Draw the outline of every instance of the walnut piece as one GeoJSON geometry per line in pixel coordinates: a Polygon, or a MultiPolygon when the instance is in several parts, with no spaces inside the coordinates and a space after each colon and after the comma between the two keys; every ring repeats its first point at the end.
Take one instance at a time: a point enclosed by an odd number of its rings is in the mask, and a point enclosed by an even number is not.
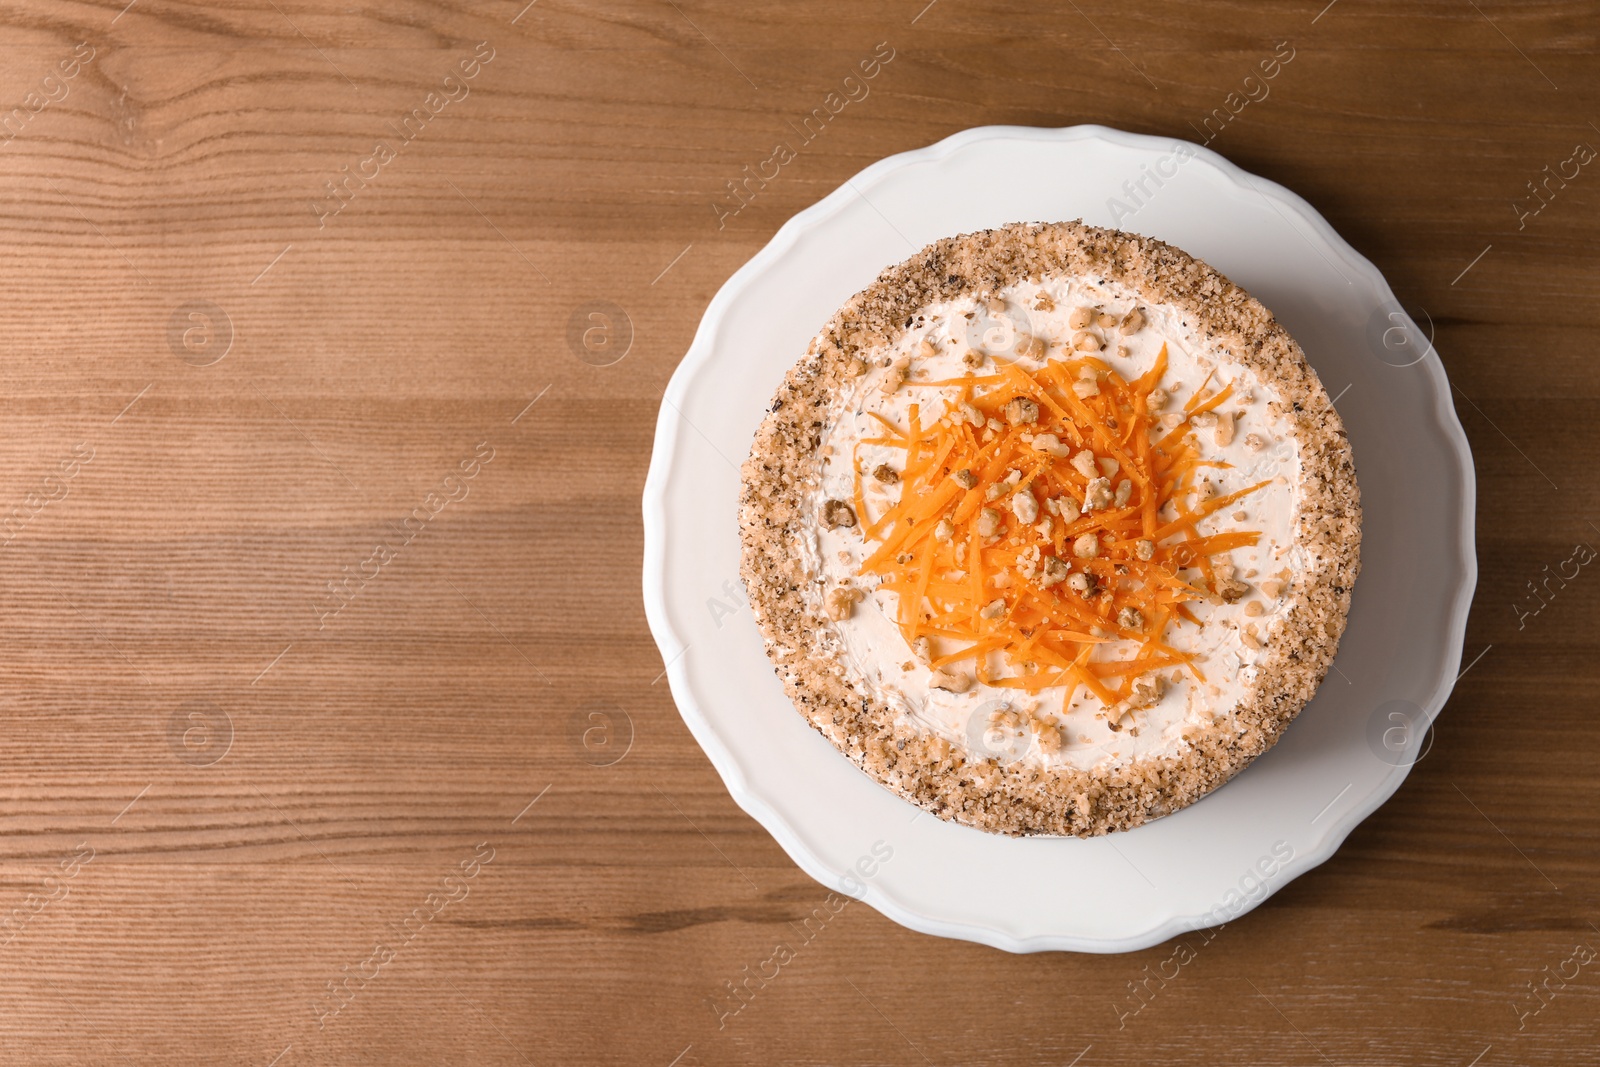
{"type": "Polygon", "coordinates": [[[1039,414],[1039,405],[1031,399],[1019,396],[1007,402],[1004,410],[1007,421],[1013,426],[1033,423],[1037,421],[1039,414]]]}
{"type": "Polygon", "coordinates": [[[852,528],[856,526],[857,518],[852,508],[843,501],[835,499],[828,499],[823,506],[821,516],[824,526],[829,529],[840,528],[852,528]]]}
{"type": "Polygon", "coordinates": [[[911,360],[909,356],[903,356],[890,363],[880,387],[883,393],[887,395],[893,395],[909,377],[911,360]]]}
{"type": "Polygon", "coordinates": [[[1231,412],[1218,412],[1215,430],[1215,442],[1218,447],[1226,447],[1233,441],[1235,430],[1234,417],[1231,412]]]}
{"type": "Polygon", "coordinates": [[[1112,492],[1109,477],[1097,477],[1090,480],[1086,489],[1084,505],[1084,511],[1105,510],[1112,502],[1112,492]]]}
{"type": "Polygon", "coordinates": [[[841,621],[850,618],[853,612],[854,604],[862,598],[863,594],[859,589],[846,585],[842,585],[829,590],[824,599],[825,610],[830,620],[841,621]]]}
{"type": "Polygon", "coordinates": [[[1217,592],[1226,603],[1234,603],[1241,599],[1249,593],[1250,587],[1245,583],[1235,578],[1231,577],[1219,580],[1217,592]]]}
{"type": "Polygon", "coordinates": [[[934,668],[930,683],[931,688],[943,690],[958,694],[966,691],[972,686],[972,677],[964,672],[956,671],[950,671],[940,668],[934,668]]]}
{"type": "Polygon", "coordinates": [[[1057,435],[1052,433],[1036,435],[1031,442],[1031,446],[1034,450],[1048,454],[1056,458],[1066,458],[1071,452],[1070,446],[1062,443],[1057,435]]]}

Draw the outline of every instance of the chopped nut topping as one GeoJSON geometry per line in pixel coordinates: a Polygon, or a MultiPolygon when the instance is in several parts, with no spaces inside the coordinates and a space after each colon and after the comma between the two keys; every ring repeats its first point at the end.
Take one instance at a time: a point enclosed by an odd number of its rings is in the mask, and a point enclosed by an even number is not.
{"type": "Polygon", "coordinates": [[[1259,583],[1259,588],[1264,595],[1274,600],[1281,596],[1284,591],[1284,582],[1277,580],[1269,579],[1259,583]]]}
{"type": "Polygon", "coordinates": [[[1147,409],[1152,412],[1157,411],[1164,407],[1170,398],[1167,392],[1164,389],[1156,388],[1149,393],[1146,403],[1147,409]]]}
{"type": "Polygon", "coordinates": [[[1072,337],[1072,348],[1078,351],[1101,351],[1104,347],[1104,343],[1098,335],[1089,330],[1080,330],[1072,337]]]}
{"type": "Polygon", "coordinates": [[[867,373],[868,367],[865,361],[857,357],[850,360],[846,366],[846,372],[849,377],[860,377],[867,373]]]}
{"type": "Polygon", "coordinates": [[[1057,499],[1057,510],[1063,522],[1069,524],[1076,522],[1081,516],[1082,509],[1080,504],[1072,498],[1063,496],[1057,499]]]}
{"type": "Polygon", "coordinates": [[[953,538],[954,532],[954,525],[948,518],[942,518],[936,524],[933,533],[934,538],[941,542],[948,542],[953,538]]]}
{"type": "Polygon", "coordinates": [[[920,636],[911,641],[911,647],[914,655],[920,660],[926,663],[931,659],[931,644],[929,640],[926,636],[920,636]]]}
{"type": "Polygon", "coordinates": [[[1094,321],[1094,325],[1102,329],[1109,329],[1117,325],[1118,321],[1117,317],[1104,311],[1101,311],[1096,314],[1094,321]]]}
{"type": "Polygon", "coordinates": [[[1185,416],[1177,412],[1171,412],[1161,416],[1160,422],[1163,427],[1169,430],[1174,429],[1185,421],[1185,416]]]}
{"type": "Polygon", "coordinates": [[[1164,688],[1161,676],[1153,673],[1135,682],[1131,698],[1128,702],[1129,710],[1145,710],[1156,705],[1160,699],[1164,688]]]}
{"type": "Polygon", "coordinates": [[[1034,359],[1043,359],[1047,350],[1046,342],[1037,336],[1029,335],[1020,335],[1015,351],[1021,356],[1034,359]]]}
{"type": "Polygon", "coordinates": [[[1218,447],[1225,447],[1231,444],[1235,434],[1234,415],[1230,412],[1218,412],[1217,417],[1215,435],[1215,442],[1218,447]]]}
{"type": "Polygon", "coordinates": [[[1057,458],[1064,458],[1071,454],[1070,446],[1063,444],[1057,435],[1053,434],[1042,434],[1035,436],[1031,443],[1031,448],[1057,458]]]}
{"type": "Polygon", "coordinates": [[[1226,603],[1234,603],[1249,594],[1250,588],[1246,583],[1232,577],[1219,580],[1217,593],[1226,603]]]}
{"type": "Polygon", "coordinates": [[[1154,541],[1147,539],[1141,539],[1135,542],[1135,554],[1136,558],[1142,561],[1148,561],[1152,559],[1154,554],[1154,541]]]}
{"type": "Polygon", "coordinates": [[[910,356],[903,356],[890,363],[880,387],[883,393],[890,395],[894,394],[907,379],[910,371],[910,356]]]}
{"type": "Polygon", "coordinates": [[[998,314],[1005,311],[1006,305],[1005,299],[996,295],[989,297],[985,302],[985,307],[989,312],[998,314]]]}
{"type": "Polygon", "coordinates": [[[1145,325],[1145,317],[1141,309],[1135,306],[1122,318],[1118,328],[1122,334],[1130,334],[1138,332],[1145,325]]]}
{"type": "Polygon", "coordinates": [[[1033,304],[1033,309],[1048,312],[1053,311],[1056,305],[1054,300],[1048,292],[1041,290],[1035,297],[1033,304]]]}
{"type": "Polygon", "coordinates": [[[918,346],[917,355],[922,358],[931,358],[937,355],[937,350],[933,344],[925,339],[920,341],[918,346]]]}
{"type": "Polygon", "coordinates": [[[962,355],[962,363],[969,368],[975,369],[982,366],[989,358],[987,353],[977,350],[970,349],[962,355]]]}
{"type": "Polygon", "coordinates": [[[996,598],[982,607],[979,612],[980,616],[986,619],[994,619],[999,617],[1005,613],[1005,601],[1001,598],[996,598]]]}
{"type": "Polygon", "coordinates": [[[1086,489],[1084,505],[1084,511],[1105,510],[1112,502],[1112,492],[1109,479],[1105,477],[1098,477],[1090,480],[1086,489]]]}
{"type": "Polygon", "coordinates": [[[857,519],[853,509],[844,501],[833,499],[825,501],[822,510],[822,520],[826,528],[831,529],[842,527],[851,528],[856,525],[857,519]]]}
{"type": "Polygon", "coordinates": [[[953,472],[952,477],[960,486],[966,489],[973,489],[977,484],[977,477],[971,469],[967,468],[962,468],[953,472]]]}
{"type": "Polygon", "coordinates": [[[1131,480],[1123,479],[1116,485],[1113,506],[1120,508],[1128,504],[1133,487],[1131,480]]]}
{"type": "Polygon", "coordinates": [[[1092,533],[1085,533],[1078,536],[1074,542],[1072,548],[1074,555],[1080,558],[1093,558],[1099,556],[1099,539],[1092,533]]]}
{"type": "Polygon", "coordinates": [[[976,526],[978,534],[982,537],[992,537],[998,533],[1001,518],[999,512],[992,508],[984,508],[980,511],[976,526]]]}
{"type": "Polygon", "coordinates": [[[1245,447],[1252,452],[1260,452],[1265,446],[1265,440],[1259,435],[1254,433],[1250,433],[1245,436],[1244,441],[1245,447]]]}
{"type": "Polygon", "coordinates": [[[1072,389],[1075,396],[1081,400],[1099,395],[1100,391],[1098,382],[1095,377],[1089,376],[1073,382],[1072,389]]]}
{"type": "Polygon", "coordinates": [[[1254,617],[1262,615],[1265,609],[1261,601],[1257,600],[1251,600],[1246,605],[1243,612],[1248,616],[1254,617]]]}
{"type": "Polygon", "coordinates": [[[959,694],[967,691],[972,686],[972,679],[970,675],[959,671],[950,671],[940,668],[935,668],[932,673],[929,684],[931,688],[943,690],[959,694]]]}
{"type": "Polygon", "coordinates": [[[894,484],[900,482],[900,476],[898,472],[886,463],[881,463],[873,470],[872,475],[879,482],[885,484],[894,484]]]}
{"type": "Polygon", "coordinates": [[[1031,524],[1038,519],[1038,509],[1037,500],[1030,491],[1022,491],[1014,495],[1011,500],[1011,509],[1018,520],[1026,524],[1031,524]]]}
{"type": "Polygon", "coordinates": [[[854,604],[863,597],[863,592],[848,585],[842,585],[829,590],[824,599],[825,611],[830,619],[840,621],[850,618],[853,612],[854,604]]]}
{"type": "Polygon", "coordinates": [[[1076,471],[1087,479],[1095,477],[1097,473],[1094,454],[1088,450],[1082,450],[1072,456],[1071,464],[1076,471]]]}
{"type": "Polygon", "coordinates": [[[1089,326],[1093,321],[1096,310],[1088,307],[1077,307],[1068,315],[1068,326],[1075,330],[1081,330],[1089,326]]]}
{"type": "Polygon", "coordinates": [[[1143,628],[1144,622],[1143,615],[1138,609],[1124,606],[1118,613],[1118,625],[1124,629],[1139,630],[1143,628]]]}
{"type": "Polygon", "coordinates": [[[1190,423],[1198,428],[1205,429],[1216,427],[1218,420],[1217,414],[1212,411],[1206,411],[1204,412],[1198,412],[1190,416],[1190,423]]]}
{"type": "Polygon", "coordinates": [[[1094,576],[1082,571],[1071,573],[1066,580],[1067,587],[1074,592],[1086,597],[1093,594],[1097,584],[1094,576]]]}
{"type": "Polygon", "coordinates": [[[1120,468],[1119,461],[1111,457],[1097,457],[1096,462],[1101,474],[1108,478],[1114,477],[1120,468]]]}
{"type": "Polygon", "coordinates": [[[1043,587],[1048,588],[1066,579],[1070,572],[1070,564],[1059,558],[1053,556],[1044,558],[1040,583],[1043,587]]]}
{"type": "Polygon", "coordinates": [[[1022,425],[1037,422],[1039,415],[1039,405],[1031,399],[1019,396],[1012,399],[1005,405],[1005,415],[1008,422],[1013,425],[1022,425]]]}

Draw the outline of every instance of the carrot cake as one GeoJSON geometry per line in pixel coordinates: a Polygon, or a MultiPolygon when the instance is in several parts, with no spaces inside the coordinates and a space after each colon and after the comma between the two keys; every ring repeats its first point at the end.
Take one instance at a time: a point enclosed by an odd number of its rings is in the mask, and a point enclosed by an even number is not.
{"type": "Polygon", "coordinates": [[[880,783],[940,818],[1007,835],[1093,835],[1131,828],[1199,800],[1272,745],[1317,689],[1334,658],[1359,565],[1360,507],[1351,450],[1339,417],[1296,342],[1260,303],[1205,264],[1158,240],[1074,223],[1014,225],[938,241],[883,274],[835,314],[779,388],[742,471],[742,574],[771,658],[798,711],[827,739],[880,783]]]}

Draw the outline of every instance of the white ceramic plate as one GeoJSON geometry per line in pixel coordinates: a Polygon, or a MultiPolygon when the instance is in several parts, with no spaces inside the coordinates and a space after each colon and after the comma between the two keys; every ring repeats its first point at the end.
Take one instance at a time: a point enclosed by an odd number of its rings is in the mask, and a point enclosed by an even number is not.
{"type": "Polygon", "coordinates": [[[680,712],[740,806],[763,824],[801,867],[826,886],[857,896],[907,927],[1011,950],[1130,951],[1236,917],[1329,856],[1354,827],[1398,789],[1454,683],[1474,581],[1474,470],[1440,361],[1374,266],[1348,246],[1304,200],[1198,146],[1091,126],[1060,129],[982,127],[877,163],[792,220],[718,292],[664,396],[644,498],[646,608],[680,712]],[[1337,405],[1353,442],[1365,515],[1361,575],[1334,673],[1278,744],[1233,781],[1193,806],[1137,829],[1097,839],[1010,839],[928,817],[867,777],[801,720],[778,683],[739,585],[738,466],[782,376],[836,309],[884,269],[938,238],[1014,222],[1078,219],[1158,237],[1202,258],[1260,299],[1297,338],[1337,405]]]}

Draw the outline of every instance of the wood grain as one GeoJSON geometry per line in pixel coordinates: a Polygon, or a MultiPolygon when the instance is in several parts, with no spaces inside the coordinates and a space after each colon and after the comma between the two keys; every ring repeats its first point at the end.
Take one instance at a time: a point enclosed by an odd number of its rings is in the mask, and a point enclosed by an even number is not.
{"type": "Polygon", "coordinates": [[[1527,584],[1600,534],[1598,176],[1585,167],[1532,216],[1527,184],[1600,136],[1599,5],[1575,2],[974,3],[430,2],[26,2],[0,12],[0,346],[0,592],[6,635],[0,657],[0,1059],[7,1063],[648,1064],[1600,1064],[1600,964],[1535,1002],[1527,991],[1584,945],[1600,947],[1600,851],[1595,590],[1587,569],[1532,615],[1527,584]],[[1013,956],[909,933],[857,903],[827,914],[826,897],[731,800],[673,709],[639,601],[640,496],[660,394],[713,292],[791,216],[873,161],[977,124],[1093,122],[1188,139],[1281,41],[1295,56],[1210,146],[1307,197],[1433,324],[1478,466],[1480,580],[1462,677],[1426,760],[1331,861],[1226,928],[1123,957],[1013,956]],[[895,58],[750,204],[720,225],[716,203],[882,41],[895,58]],[[599,301],[620,307],[633,333],[625,359],[602,367],[567,340],[571,316],[599,301]],[[814,936],[734,1015],[723,987],[756,969],[811,916],[814,936]],[[373,173],[373,147],[419,107],[427,122],[373,173]],[[483,43],[494,53],[460,89],[443,80],[483,43]],[[325,183],[363,172],[336,215],[325,183]],[[67,80],[60,65],[83,43],[93,55],[67,80]]]}

